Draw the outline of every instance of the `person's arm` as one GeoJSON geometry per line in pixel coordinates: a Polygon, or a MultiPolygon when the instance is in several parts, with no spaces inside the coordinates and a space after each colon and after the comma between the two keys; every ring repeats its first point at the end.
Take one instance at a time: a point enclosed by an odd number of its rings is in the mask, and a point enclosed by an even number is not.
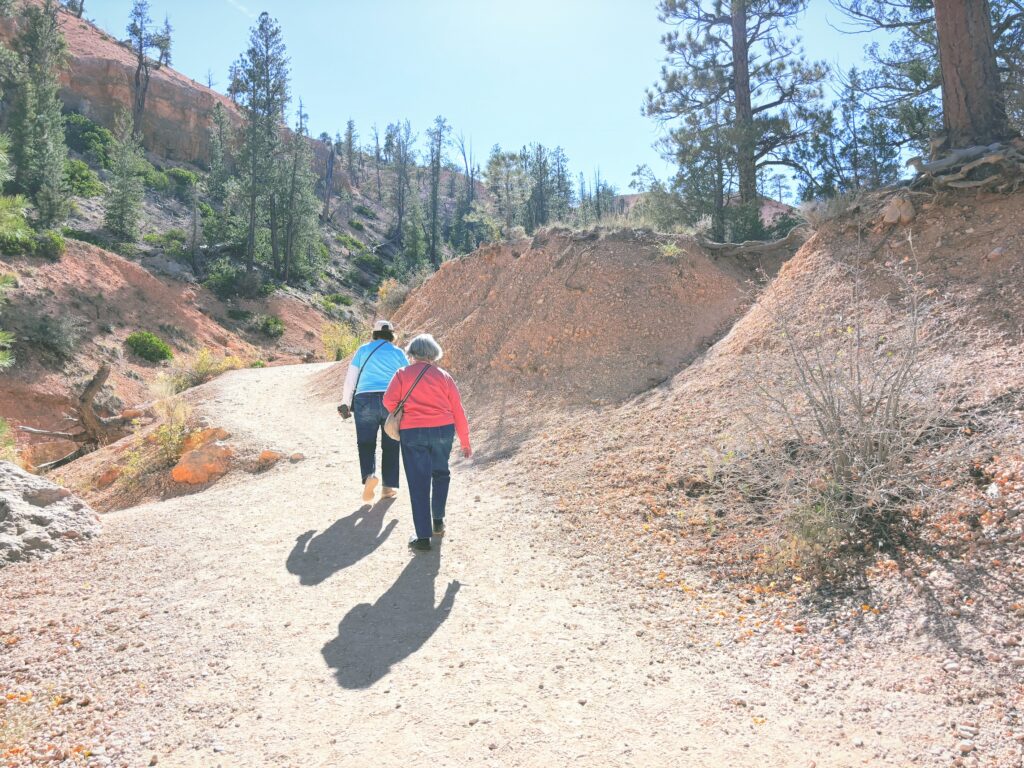
{"type": "Polygon", "coordinates": [[[389,413],[394,411],[401,399],[402,387],[400,379],[402,371],[400,370],[393,375],[385,392],[383,398],[383,404],[385,408],[389,413]]]}
{"type": "Polygon", "coordinates": [[[468,421],[463,406],[460,393],[456,384],[453,379],[449,379],[448,394],[449,404],[455,420],[455,427],[463,453],[466,458],[470,458],[472,454],[468,421]]]}
{"type": "Polygon", "coordinates": [[[342,404],[351,408],[354,392],[360,369],[353,362],[348,368],[344,385],[342,399],[342,404]]]}

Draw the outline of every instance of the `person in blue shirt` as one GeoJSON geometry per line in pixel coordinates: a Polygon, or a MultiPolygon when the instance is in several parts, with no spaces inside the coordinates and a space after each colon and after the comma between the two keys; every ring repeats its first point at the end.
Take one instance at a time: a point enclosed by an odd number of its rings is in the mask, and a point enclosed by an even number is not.
{"type": "Polygon", "coordinates": [[[352,359],[347,372],[339,413],[346,419],[354,414],[363,490],[363,501],[372,501],[380,480],[376,473],[377,434],[381,437],[383,486],[380,498],[394,498],[399,487],[399,443],[388,436],[382,428],[389,414],[382,404],[383,396],[396,370],[409,365],[405,352],[393,344],[395,337],[393,325],[389,320],[380,320],[375,323],[371,341],[359,347],[352,359]]]}

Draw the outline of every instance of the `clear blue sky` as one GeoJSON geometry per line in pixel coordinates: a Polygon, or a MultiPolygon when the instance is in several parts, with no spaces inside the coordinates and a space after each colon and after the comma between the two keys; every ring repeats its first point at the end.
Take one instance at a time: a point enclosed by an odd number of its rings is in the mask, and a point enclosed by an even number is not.
{"type": "MultiPolygon", "coordinates": [[[[671,172],[652,147],[661,129],[641,113],[645,89],[657,80],[662,57],[660,37],[667,28],[658,21],[654,0],[272,0],[151,0],[151,14],[159,23],[167,13],[174,29],[174,67],[202,83],[211,69],[217,89],[225,88],[228,67],[246,47],[248,32],[259,12],[265,10],[280,21],[291,60],[293,96],[302,99],[310,115],[312,134],[341,132],[349,116],[355,120],[363,142],[369,139],[371,125],[408,118],[419,135],[439,113],[470,140],[482,165],[492,144],[516,149],[532,141],[565,148],[574,174],[582,170],[592,179],[594,168],[625,193],[634,167],[647,162],[660,177],[671,172]]],[[[842,35],[828,25],[842,20],[826,0],[811,0],[811,10],[801,26],[808,55],[845,68],[860,61],[865,37],[842,35]]],[[[86,0],[86,16],[122,39],[132,0],[86,0]]]]}

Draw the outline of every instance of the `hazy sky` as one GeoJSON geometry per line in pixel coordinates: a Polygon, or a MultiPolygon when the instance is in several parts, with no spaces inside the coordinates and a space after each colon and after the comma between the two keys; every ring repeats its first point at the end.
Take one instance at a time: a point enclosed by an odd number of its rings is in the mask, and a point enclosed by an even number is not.
{"type": "MultiPolygon", "coordinates": [[[[370,126],[408,118],[419,136],[438,113],[471,141],[481,165],[494,142],[513,149],[533,141],[565,147],[574,174],[582,170],[592,179],[594,168],[625,193],[635,166],[646,162],[662,177],[670,171],[651,146],[659,136],[659,126],[641,114],[645,91],[658,77],[662,55],[660,37],[667,28],[657,20],[656,2],[646,0],[262,0],[151,0],[151,15],[160,23],[167,13],[174,28],[174,67],[202,83],[211,70],[216,88],[225,88],[227,69],[247,45],[248,32],[259,12],[265,10],[280,21],[291,60],[293,97],[304,101],[313,134],[341,132],[349,116],[355,120],[363,142],[369,140],[370,126]]],[[[846,68],[861,61],[865,37],[840,34],[828,25],[842,20],[827,0],[811,0],[811,10],[801,24],[808,56],[846,68]]],[[[86,0],[86,16],[113,34],[122,38],[132,0],[86,0]]]]}

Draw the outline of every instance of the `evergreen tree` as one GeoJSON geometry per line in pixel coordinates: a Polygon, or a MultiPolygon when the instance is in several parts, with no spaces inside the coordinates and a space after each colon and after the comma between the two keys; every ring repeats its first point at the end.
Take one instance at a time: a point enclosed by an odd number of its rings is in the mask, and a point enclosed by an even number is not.
{"type": "MultiPolygon", "coordinates": [[[[850,32],[886,32],[891,42],[884,46],[876,40],[865,48],[866,57],[872,66],[862,74],[862,96],[897,126],[900,146],[908,145],[925,156],[933,152],[945,142],[941,90],[943,79],[939,64],[940,56],[939,38],[935,22],[935,6],[932,0],[832,0],[847,16],[852,26],[850,32]]],[[[1020,0],[990,0],[987,4],[991,23],[992,42],[1010,124],[1018,131],[1024,129],[1024,14],[1020,0]]]]}
{"type": "Polygon", "coordinates": [[[246,268],[251,271],[255,266],[257,238],[257,231],[264,223],[268,192],[274,188],[275,160],[280,141],[279,130],[289,98],[288,79],[288,60],[280,26],[264,11],[251,31],[249,47],[236,64],[238,100],[245,117],[244,138],[240,165],[242,186],[246,202],[248,219],[245,252],[246,268]]]}
{"type": "Polygon", "coordinates": [[[171,40],[172,28],[166,16],[163,28],[157,32],[151,28],[152,20],[149,15],[149,0],[134,0],[126,29],[129,44],[136,59],[136,70],[134,78],[134,93],[132,117],[135,129],[141,133],[142,129],[142,122],[151,74],[151,69],[171,64],[171,40]],[[150,59],[149,52],[152,48],[157,50],[157,58],[155,62],[150,59]]]}
{"type": "Polygon", "coordinates": [[[412,175],[416,160],[413,145],[415,140],[410,124],[408,120],[388,126],[387,135],[392,141],[391,153],[394,170],[391,199],[395,215],[395,239],[402,245],[408,231],[405,220],[410,197],[418,204],[418,190],[412,190],[412,175]]]}
{"type": "Polygon", "coordinates": [[[429,236],[428,255],[431,263],[436,269],[440,264],[440,257],[438,249],[439,241],[439,193],[445,148],[448,142],[450,127],[444,117],[439,116],[435,118],[434,126],[427,130],[429,149],[429,170],[430,174],[429,193],[429,236]]]}
{"type": "Polygon", "coordinates": [[[383,160],[382,151],[380,142],[378,129],[375,123],[373,126],[374,150],[374,163],[375,167],[378,204],[383,204],[383,198],[381,174],[381,167],[383,160]]]}
{"type": "Polygon", "coordinates": [[[357,141],[358,135],[355,126],[354,120],[350,118],[346,124],[343,146],[347,172],[354,183],[358,183],[358,174],[356,162],[357,146],[357,141]]]}
{"type": "Polygon", "coordinates": [[[319,233],[318,222],[319,202],[316,192],[316,175],[313,170],[313,154],[308,135],[308,117],[300,101],[295,131],[289,135],[284,144],[278,185],[280,189],[284,266],[282,278],[287,284],[294,278],[307,275],[311,269],[319,233]]]}
{"type": "Polygon", "coordinates": [[[513,227],[522,222],[523,207],[527,198],[527,189],[521,154],[502,151],[500,145],[495,144],[492,148],[485,171],[486,186],[494,198],[498,215],[503,224],[503,235],[510,236],[513,227]]]}
{"type": "Polygon", "coordinates": [[[800,186],[800,196],[804,199],[831,197],[863,189],[877,188],[895,183],[900,173],[898,126],[880,110],[863,99],[860,73],[854,67],[848,74],[839,100],[814,116],[814,127],[791,150],[791,158],[800,186]]]}
{"type": "Polygon", "coordinates": [[[225,202],[228,192],[228,186],[232,177],[230,151],[231,130],[227,115],[219,101],[214,107],[210,140],[211,144],[211,165],[207,185],[210,198],[216,203],[221,205],[225,202]]]}
{"type": "Polygon", "coordinates": [[[676,160],[682,173],[703,173],[699,186],[713,191],[715,228],[724,229],[726,202],[734,192],[747,211],[739,213],[733,235],[739,239],[758,235],[757,176],[764,167],[789,164],[786,150],[807,131],[810,116],[804,107],[818,98],[826,71],[824,65],[808,65],[798,52],[798,41],[786,34],[797,16],[805,10],[807,0],[660,0],[660,19],[677,27],[662,37],[668,55],[660,83],[648,95],[647,114],[675,124],[666,155],[676,160]],[[735,188],[726,188],[735,177],[735,188]]]}
{"type": "Polygon", "coordinates": [[[144,160],[140,140],[134,129],[131,114],[123,110],[118,116],[115,127],[115,141],[111,150],[110,178],[105,199],[105,227],[114,235],[126,242],[135,242],[139,239],[144,189],[142,176],[144,160]]]}
{"type": "Polygon", "coordinates": [[[49,226],[63,219],[69,211],[69,195],[65,175],[67,155],[57,73],[66,62],[66,45],[58,23],[58,6],[55,0],[43,0],[41,4],[25,4],[21,12],[20,32],[14,44],[18,62],[18,74],[11,119],[17,186],[27,194],[35,205],[39,225],[49,226]]]}
{"type": "Polygon", "coordinates": [[[426,263],[428,245],[422,208],[416,195],[410,197],[404,222],[404,227],[402,239],[402,257],[404,269],[408,275],[414,273],[426,263]]]}
{"type": "Polygon", "coordinates": [[[559,146],[555,148],[551,154],[551,200],[550,211],[552,220],[564,222],[568,221],[574,203],[572,182],[569,171],[568,159],[563,149],[559,146]]]}

